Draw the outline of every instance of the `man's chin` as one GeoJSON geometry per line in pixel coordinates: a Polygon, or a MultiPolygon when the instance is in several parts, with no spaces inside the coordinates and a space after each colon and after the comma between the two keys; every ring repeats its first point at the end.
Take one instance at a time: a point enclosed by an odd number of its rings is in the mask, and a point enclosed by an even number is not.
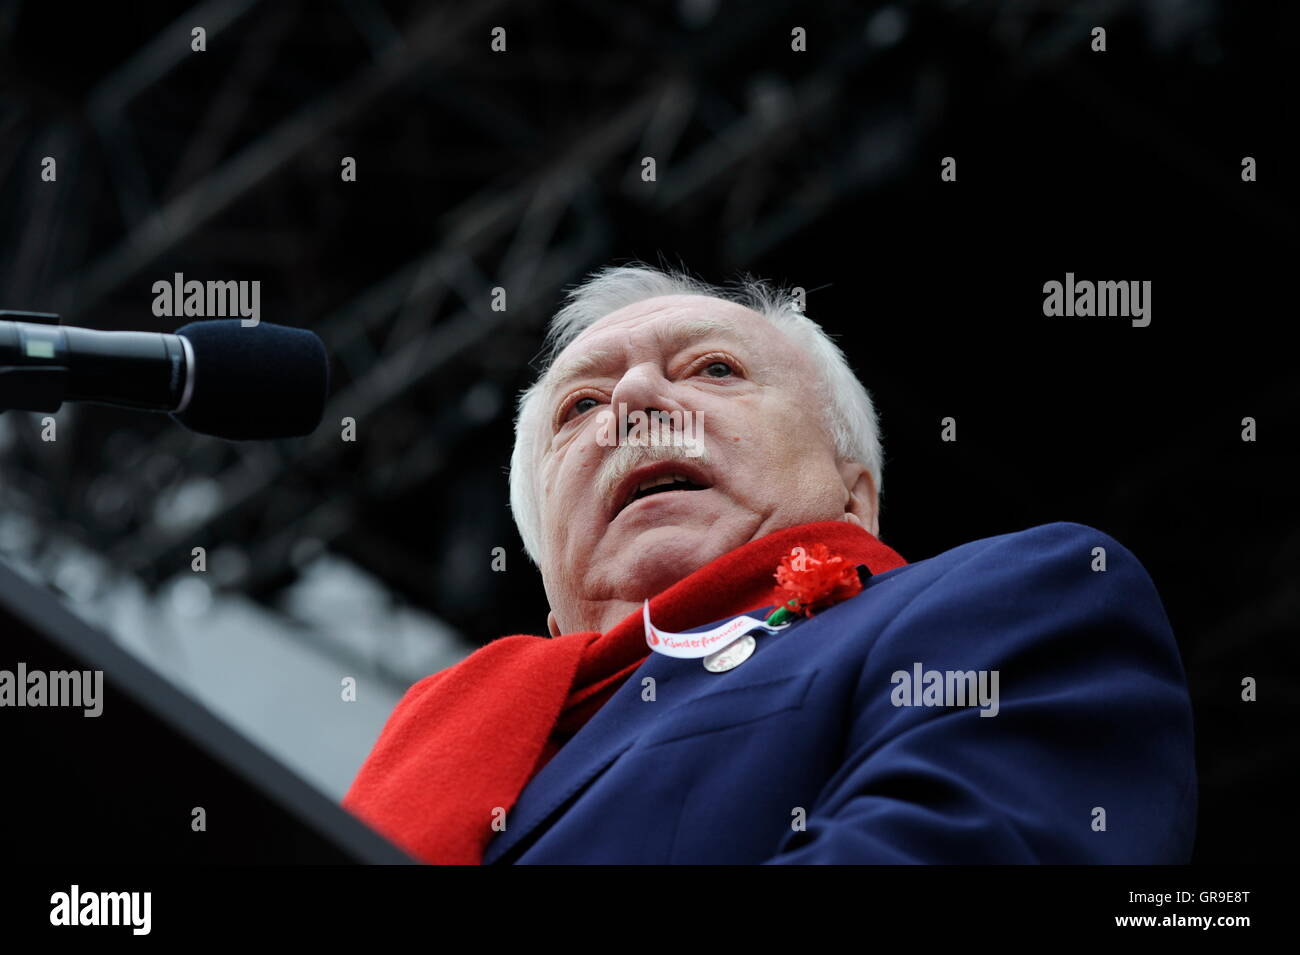
{"type": "Polygon", "coordinates": [[[716,526],[659,525],[642,530],[619,541],[617,554],[610,557],[615,566],[610,568],[626,581],[628,588],[627,599],[638,600],[651,597],[738,546],[730,542],[725,534],[721,534],[716,526]]]}

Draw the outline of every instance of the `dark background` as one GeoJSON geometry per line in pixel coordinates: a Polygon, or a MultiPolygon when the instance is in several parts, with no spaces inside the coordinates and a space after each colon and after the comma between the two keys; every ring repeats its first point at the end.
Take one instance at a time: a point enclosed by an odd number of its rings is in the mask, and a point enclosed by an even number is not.
{"type": "Polygon", "coordinates": [[[809,289],[807,313],[835,334],[878,404],[886,452],[881,537],[913,562],[970,540],[1063,519],[1097,526],[1134,551],[1155,579],[1180,642],[1194,697],[1201,793],[1197,862],[1289,859],[1294,842],[1297,631],[1300,607],[1294,268],[1297,232],[1294,79],[1300,11],[1293,3],[1167,2],[672,3],[356,2],[104,6],[14,2],[0,13],[0,307],[58,311],[66,325],[172,331],[149,311],[156,279],[261,279],[263,320],[314,329],[333,354],[334,392],[323,426],[310,438],[242,446],[190,434],[166,419],[83,405],[58,413],[78,439],[42,447],[36,426],[16,428],[3,454],[2,507],[24,509],[48,532],[25,558],[41,567],[43,542],[72,537],[150,584],[185,566],[195,537],[238,545],[248,559],[223,584],[272,604],[309,554],[325,548],[374,571],[401,601],[427,608],[479,644],[507,632],[545,633],[546,600],[506,509],[512,409],[562,289],[598,266],[635,259],[683,265],[714,282],[746,272],[809,289]],[[1042,284],[1070,271],[1080,279],[1152,281],[1152,322],[1042,316],[1042,284]],[[215,480],[220,504],[184,527],[160,520],[154,502],[199,478],[215,480]],[[60,157],[57,189],[38,179],[43,155],[60,157]],[[335,422],[356,417],[360,441],[341,443],[335,422]],[[207,52],[190,52],[189,28],[207,25],[207,52]],[[658,182],[640,182],[640,157],[657,158],[658,182]],[[357,158],[358,182],[340,182],[340,157],[357,158]],[[958,182],[940,182],[941,157],[957,157],[958,182]],[[491,52],[489,30],[506,26],[508,52],[491,52]],[[791,27],[807,28],[808,52],[790,51],[791,27]],[[488,570],[493,547],[508,549],[508,572],[488,570]],[[1108,52],[1091,52],[1089,31],[1106,26],[1108,52]],[[1244,676],[1259,681],[1258,703],[1239,700],[1244,676]],[[490,288],[506,287],[508,311],[490,311],[490,288]],[[1258,182],[1241,182],[1242,156],[1258,160],[1258,182]],[[939,441],[944,416],[957,418],[958,442],[939,441]],[[1258,420],[1257,442],[1240,440],[1244,416],[1258,420]]]}

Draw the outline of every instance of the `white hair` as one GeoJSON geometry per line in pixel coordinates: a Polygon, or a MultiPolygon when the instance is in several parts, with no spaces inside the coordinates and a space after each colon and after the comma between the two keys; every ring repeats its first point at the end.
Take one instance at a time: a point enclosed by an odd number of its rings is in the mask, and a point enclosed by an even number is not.
{"type": "Polygon", "coordinates": [[[539,403],[555,359],[580,333],[605,316],[640,301],[670,295],[704,295],[738,304],[758,312],[804,350],[814,366],[822,371],[826,405],[825,423],[840,460],[860,462],[870,472],[879,496],[882,485],[882,452],[877,415],[869,394],[832,338],[817,324],[803,314],[795,291],[747,276],[726,287],[713,286],[682,271],[656,269],[643,263],[603,268],[566,293],[563,304],[550,323],[543,351],[543,363],[538,379],[519,396],[509,479],[511,509],[527,553],[536,564],[542,561],[540,502],[536,482],[536,442],[546,415],[539,403]]]}

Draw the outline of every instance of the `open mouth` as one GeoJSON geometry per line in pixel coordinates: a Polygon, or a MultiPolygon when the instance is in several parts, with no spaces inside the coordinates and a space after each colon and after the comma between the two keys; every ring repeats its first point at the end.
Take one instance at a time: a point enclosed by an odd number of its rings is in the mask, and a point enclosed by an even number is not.
{"type": "Polygon", "coordinates": [[[706,483],[702,475],[671,467],[666,468],[661,466],[632,476],[620,489],[621,497],[617,498],[617,505],[613,517],[637,501],[659,494],[678,491],[696,491],[708,489],[711,485],[706,483]]]}

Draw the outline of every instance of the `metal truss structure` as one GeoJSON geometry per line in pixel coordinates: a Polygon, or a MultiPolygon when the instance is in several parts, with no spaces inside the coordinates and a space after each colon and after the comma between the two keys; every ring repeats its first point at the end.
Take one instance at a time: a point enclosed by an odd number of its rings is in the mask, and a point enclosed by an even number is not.
{"type": "MultiPolygon", "coordinates": [[[[86,92],[84,122],[50,119],[10,94],[3,120],[7,140],[23,143],[5,158],[4,176],[30,175],[33,184],[2,241],[6,304],[59,311],[65,323],[107,328],[147,328],[150,283],[174,273],[262,279],[269,320],[315,329],[335,359],[335,385],[324,423],[309,440],[234,445],[191,434],[166,419],[143,421],[105,409],[64,407],[58,427],[75,438],[45,444],[35,422],[10,416],[2,503],[105,554],[111,567],[155,584],[185,569],[196,544],[218,551],[216,579],[225,586],[269,597],[321,546],[338,546],[410,598],[486,609],[497,598],[489,583],[457,566],[515,538],[503,502],[511,407],[563,285],[625,251],[626,220],[697,222],[727,239],[716,260],[738,267],[802,235],[844,196],[891,182],[941,115],[947,80],[939,65],[907,51],[907,37],[938,13],[1015,54],[1019,71],[1039,69],[1128,3],[894,4],[864,13],[859,3],[718,5],[707,0],[638,6],[580,2],[535,7],[507,0],[426,9],[362,0],[328,5],[209,1],[162,29],[86,92]],[[790,23],[806,23],[814,42],[830,47],[796,70],[754,64],[755,45],[788,49],[790,23]],[[46,154],[61,157],[58,189],[41,189],[32,171],[46,154]],[[852,100],[865,79],[882,90],[867,107],[852,100]],[[507,25],[508,53],[490,51],[490,30],[507,25]],[[642,182],[640,158],[655,157],[660,181],[642,182]],[[358,182],[339,181],[343,156],[357,159],[358,182]],[[191,51],[191,29],[207,29],[208,52],[191,51]],[[357,442],[340,440],[344,417],[357,421],[357,442]],[[494,287],[507,290],[506,311],[490,308],[494,287]]],[[[40,551],[58,538],[47,532],[29,557],[37,567],[55,558],[40,551]]],[[[492,624],[469,614],[459,625],[492,624]]]]}

